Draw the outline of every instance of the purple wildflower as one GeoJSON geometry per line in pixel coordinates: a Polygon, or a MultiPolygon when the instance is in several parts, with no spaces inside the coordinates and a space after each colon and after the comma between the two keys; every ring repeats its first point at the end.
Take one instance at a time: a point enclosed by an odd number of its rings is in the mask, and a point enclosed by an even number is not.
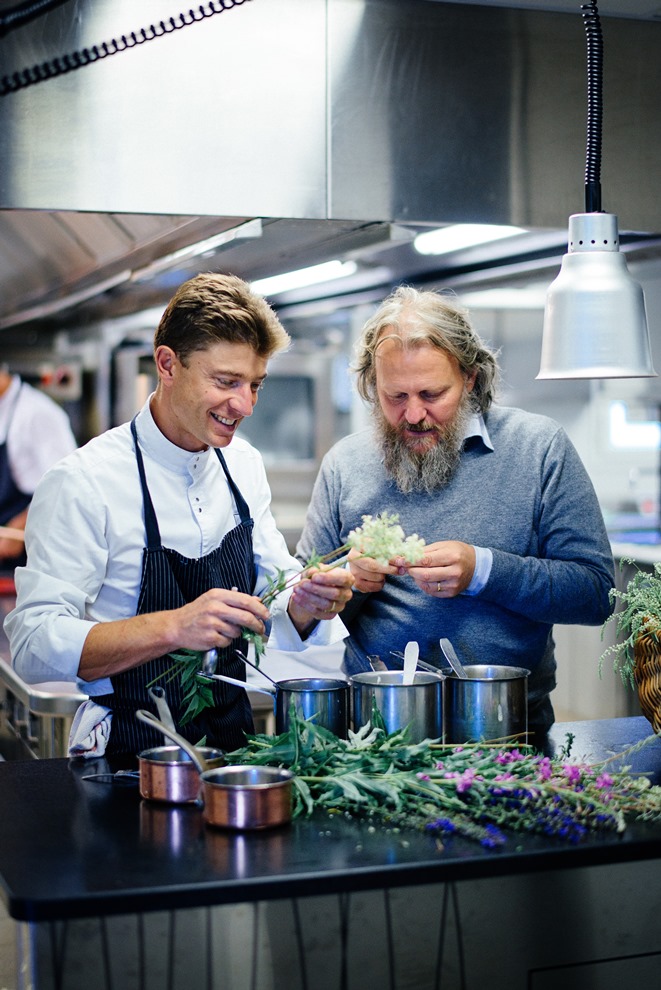
{"type": "Polygon", "coordinates": [[[473,783],[476,775],[474,769],[469,767],[458,777],[456,787],[458,793],[463,793],[469,790],[473,783]]]}
{"type": "Polygon", "coordinates": [[[538,762],[538,776],[539,780],[544,781],[549,780],[552,775],[552,769],[550,757],[543,757],[538,762]]]}

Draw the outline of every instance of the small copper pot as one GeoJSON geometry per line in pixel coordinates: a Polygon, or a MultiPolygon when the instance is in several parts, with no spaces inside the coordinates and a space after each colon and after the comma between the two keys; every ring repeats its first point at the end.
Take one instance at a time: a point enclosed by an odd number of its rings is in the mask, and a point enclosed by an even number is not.
{"type": "Polygon", "coordinates": [[[263,766],[241,766],[230,766],[206,771],[201,775],[202,793],[204,806],[203,817],[207,824],[229,829],[264,829],[286,824],[292,820],[292,789],[293,773],[285,769],[263,766]]]}
{"type": "MultiPolygon", "coordinates": [[[[141,796],[145,799],[179,804],[196,802],[199,798],[201,785],[199,769],[183,749],[175,745],[156,747],[139,753],[139,787],[141,796]]],[[[198,753],[207,768],[222,767],[226,761],[222,750],[210,747],[200,747],[198,753]]]]}

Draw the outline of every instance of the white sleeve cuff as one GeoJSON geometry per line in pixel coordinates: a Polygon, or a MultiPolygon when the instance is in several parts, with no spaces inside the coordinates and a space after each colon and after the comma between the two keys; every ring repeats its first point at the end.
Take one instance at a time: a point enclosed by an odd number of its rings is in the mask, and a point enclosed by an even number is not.
{"type": "Polygon", "coordinates": [[[475,568],[473,576],[469,585],[462,594],[469,596],[475,596],[481,593],[485,586],[489,578],[493,561],[493,555],[491,549],[475,546],[474,548],[476,557],[475,568]]]}

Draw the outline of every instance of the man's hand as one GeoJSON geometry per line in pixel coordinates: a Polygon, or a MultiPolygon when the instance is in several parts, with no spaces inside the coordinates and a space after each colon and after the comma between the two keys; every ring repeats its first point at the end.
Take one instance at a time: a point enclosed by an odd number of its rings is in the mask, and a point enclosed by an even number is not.
{"type": "Polygon", "coordinates": [[[228,647],[240,634],[242,628],[248,628],[263,636],[265,632],[265,623],[269,617],[268,610],[258,597],[240,592],[234,589],[213,588],[200,596],[192,602],[176,610],[173,614],[179,627],[178,640],[180,647],[198,650],[228,647]]]}
{"type": "Polygon", "coordinates": [[[342,567],[328,568],[321,567],[308,570],[305,577],[295,585],[288,606],[288,613],[297,630],[302,637],[308,634],[317,621],[331,619],[342,611],[352,596],[353,577],[351,573],[342,567]]]}
{"type": "Polygon", "coordinates": [[[437,598],[452,598],[462,593],[469,586],[474,573],[476,560],[474,546],[458,541],[443,541],[426,545],[423,558],[414,565],[407,564],[401,557],[394,562],[398,565],[397,573],[410,575],[422,591],[437,598]]]}
{"type": "Polygon", "coordinates": [[[190,603],[175,609],[143,614],[120,620],[93,624],[84,643],[78,673],[83,680],[92,680],[129,670],[147,661],[181,648],[203,651],[213,648],[226,648],[240,635],[243,628],[248,628],[263,636],[269,612],[258,597],[233,590],[213,588],[190,603]]]}
{"type": "Polygon", "coordinates": [[[353,549],[349,553],[349,559],[350,569],[353,576],[354,586],[358,591],[366,593],[373,593],[382,591],[387,575],[396,575],[403,572],[392,564],[384,565],[369,557],[362,557],[357,550],[353,549]]]}

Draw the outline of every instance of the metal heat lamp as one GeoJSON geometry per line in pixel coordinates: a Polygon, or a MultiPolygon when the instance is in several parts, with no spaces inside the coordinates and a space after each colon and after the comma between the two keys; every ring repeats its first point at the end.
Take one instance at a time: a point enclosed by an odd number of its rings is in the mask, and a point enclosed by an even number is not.
{"type": "Polygon", "coordinates": [[[564,255],[559,274],[548,290],[544,317],[541,366],[537,379],[564,379],[654,377],[642,286],[629,275],[624,255],[620,253],[617,216],[602,212],[600,178],[601,156],[603,43],[596,0],[581,6],[587,39],[588,69],[588,115],[585,190],[586,212],[569,216],[569,252],[564,255]]]}

